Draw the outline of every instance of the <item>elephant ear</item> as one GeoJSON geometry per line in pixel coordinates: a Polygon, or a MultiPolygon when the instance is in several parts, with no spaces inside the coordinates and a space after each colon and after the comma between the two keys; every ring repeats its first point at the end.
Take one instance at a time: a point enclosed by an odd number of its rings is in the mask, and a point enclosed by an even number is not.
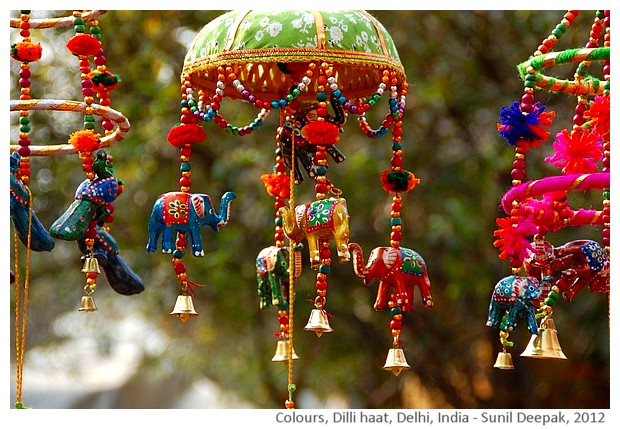
{"type": "MultiPolygon", "coordinates": [[[[191,202],[197,215],[199,218],[203,218],[205,215],[205,203],[203,197],[200,195],[192,195],[191,198],[191,202]]],[[[207,195],[206,198],[210,199],[207,195]]]]}
{"type": "Polygon", "coordinates": [[[391,248],[391,247],[386,249],[383,253],[383,261],[386,266],[386,267],[391,268],[397,260],[400,253],[399,249],[391,248]]]}

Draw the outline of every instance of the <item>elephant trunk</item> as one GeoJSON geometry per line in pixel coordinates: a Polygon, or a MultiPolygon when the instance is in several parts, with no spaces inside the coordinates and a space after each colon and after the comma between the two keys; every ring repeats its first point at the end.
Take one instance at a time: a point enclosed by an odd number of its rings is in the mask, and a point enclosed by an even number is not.
{"type": "Polygon", "coordinates": [[[288,206],[283,206],[277,212],[282,216],[283,224],[283,229],[286,236],[290,239],[297,244],[301,242],[304,239],[305,235],[304,231],[301,229],[297,222],[296,216],[294,211],[292,211],[288,206]]]}
{"type": "Polygon", "coordinates": [[[367,267],[364,264],[363,251],[361,247],[358,243],[353,243],[353,242],[348,245],[348,250],[352,253],[353,261],[353,266],[354,272],[358,277],[363,278],[365,282],[369,271],[367,267]]]}
{"type": "Polygon", "coordinates": [[[220,208],[219,221],[217,226],[220,227],[227,225],[229,220],[230,210],[230,202],[236,199],[236,193],[228,191],[222,196],[220,208]]]}

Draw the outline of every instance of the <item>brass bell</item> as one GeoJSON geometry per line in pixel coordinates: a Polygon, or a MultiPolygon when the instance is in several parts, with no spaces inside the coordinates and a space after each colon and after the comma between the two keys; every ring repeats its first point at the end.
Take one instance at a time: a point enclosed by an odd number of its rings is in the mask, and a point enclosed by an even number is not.
{"type": "Polygon", "coordinates": [[[389,350],[387,358],[384,367],[385,370],[392,371],[393,374],[397,376],[404,370],[410,369],[405,357],[404,351],[400,348],[393,348],[389,350]]]}
{"type": "MultiPolygon", "coordinates": [[[[288,353],[289,341],[287,340],[278,340],[275,355],[273,356],[272,361],[277,362],[285,361],[286,363],[289,359],[289,355],[288,353]]],[[[299,359],[295,352],[294,347],[292,350],[292,359],[299,359]]]]}
{"type": "Polygon", "coordinates": [[[177,298],[174,309],[170,314],[171,315],[180,319],[184,324],[190,317],[199,315],[194,308],[192,297],[188,295],[179,295],[177,298]]]}
{"type": "Polygon", "coordinates": [[[509,370],[514,369],[512,358],[511,354],[504,350],[501,352],[499,352],[495,363],[493,367],[504,370],[509,370]]]}
{"type": "Polygon", "coordinates": [[[92,255],[85,258],[85,260],[84,265],[81,271],[81,272],[86,273],[100,273],[99,265],[97,259],[95,258],[92,255]]]}
{"type": "Polygon", "coordinates": [[[80,306],[78,310],[80,311],[89,312],[93,312],[98,310],[95,304],[94,300],[92,296],[87,294],[87,295],[82,296],[80,306]]]}
{"type": "Polygon", "coordinates": [[[528,345],[520,356],[541,359],[567,359],[560,346],[554,323],[552,319],[547,319],[542,322],[537,334],[533,335],[532,336],[528,345]]]}
{"type": "Polygon", "coordinates": [[[326,332],[333,332],[333,329],[330,327],[329,322],[325,313],[323,310],[313,309],[310,316],[309,320],[307,324],[304,328],[306,330],[313,331],[316,333],[317,337],[321,337],[322,334],[326,332]]]}

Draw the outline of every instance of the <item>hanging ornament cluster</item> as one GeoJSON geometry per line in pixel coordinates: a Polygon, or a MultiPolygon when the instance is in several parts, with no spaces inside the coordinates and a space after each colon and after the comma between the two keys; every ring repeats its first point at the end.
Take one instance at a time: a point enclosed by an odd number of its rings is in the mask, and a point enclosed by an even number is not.
{"type": "Polygon", "coordinates": [[[30,252],[53,251],[55,239],[75,241],[83,256],[84,266],[82,270],[86,277],[84,291],[79,310],[88,312],[98,310],[92,297],[97,285],[97,277],[102,266],[110,286],[121,295],[133,295],[145,290],[142,281],[123,260],[108,225],[113,219],[114,201],[122,193],[123,183],[114,176],[112,160],[106,149],[114,143],[121,141],[130,129],[129,121],[119,112],[111,108],[110,92],[117,87],[120,78],[107,70],[99,20],[104,11],[73,11],[72,17],[32,19],[30,11],[22,10],[18,19],[11,19],[10,27],[19,29],[20,40],[11,46],[11,58],[20,63],[19,77],[20,99],[10,101],[10,112],[19,112],[19,143],[10,147],[10,215],[15,233],[15,271],[11,273],[11,282],[15,283],[17,364],[17,408],[23,407],[21,400],[22,376],[24,358],[30,276],[30,252]],[[81,80],[82,101],[32,98],[32,64],[41,59],[44,51],[40,43],[32,41],[31,29],[73,27],[74,34],[66,43],[67,51],[77,59],[81,80]],[[44,227],[33,210],[33,197],[29,187],[31,174],[30,157],[37,156],[71,155],[78,153],[86,178],[76,189],[74,201],[49,229],[44,227]],[[33,145],[30,135],[32,125],[29,114],[30,110],[46,110],[75,112],[84,114],[84,126],[70,135],[67,143],[54,145],[33,145]],[[25,282],[21,292],[18,241],[26,246],[25,282]]]}
{"type": "Polygon", "coordinates": [[[521,318],[525,319],[532,338],[521,356],[542,359],[567,359],[561,349],[552,315],[561,297],[569,303],[584,286],[590,291],[609,294],[610,284],[610,10],[600,10],[595,12],[588,39],[584,47],[554,52],[555,45],[581,13],[572,10],[565,13],[560,22],[529,59],[517,67],[525,85],[523,96],[509,107],[502,108],[498,125],[499,134],[515,149],[515,159],[511,173],[512,186],[502,198],[502,207],[507,216],[497,219],[494,246],[498,248],[500,259],[509,261],[513,273],[497,283],[491,297],[487,325],[499,330],[502,349],[494,365],[501,369],[514,369],[512,357],[506,349],[514,344],[507,339],[521,318]],[[556,134],[552,145],[553,153],[543,160],[560,170],[559,174],[526,181],[526,156],[531,149],[544,149],[555,115],[534,98],[536,89],[572,95],[576,101],[571,127],[556,134]],[[602,227],[601,240],[573,240],[561,245],[552,245],[549,236],[565,228],[581,226],[602,227]],[[572,208],[569,195],[573,191],[599,191],[601,196],[601,207],[597,209],[572,208]],[[576,63],[573,79],[563,79],[545,74],[547,68],[576,63]]]}
{"type": "MultiPolygon", "coordinates": [[[[408,84],[392,38],[379,21],[364,11],[234,11],[226,13],[210,22],[197,34],[186,55],[181,76],[181,122],[170,130],[169,142],[181,149],[181,192],[161,197],[155,205],[149,228],[149,251],[155,251],[159,234],[164,233],[164,252],[173,252],[173,263],[181,281],[187,283],[180,260],[186,243],[185,232],[177,232],[177,246],[171,246],[171,234],[191,222],[194,208],[188,203],[191,145],[204,139],[201,124],[213,123],[233,135],[243,137],[259,129],[269,114],[277,112],[280,119],[275,138],[275,166],[260,178],[268,195],[274,198],[274,242],[261,250],[256,259],[259,305],[264,310],[275,306],[280,330],[275,335],[278,339],[274,361],[288,362],[288,408],[294,408],[293,360],[298,358],[293,348],[293,320],[296,282],[302,267],[301,253],[308,251],[310,269],[316,272],[315,293],[309,319],[304,329],[321,336],[332,331],[328,302],[329,276],[336,260],[341,264],[349,263],[353,254],[354,272],[368,283],[375,277],[380,281],[375,310],[390,310],[392,343],[384,368],[396,374],[409,368],[400,341],[404,313],[413,310],[414,286],[420,287],[424,306],[432,306],[429,280],[423,259],[414,251],[400,246],[403,235],[402,222],[403,194],[413,189],[420,180],[403,167],[403,120],[408,84]],[[351,241],[349,224],[350,218],[344,193],[329,177],[330,163],[340,164],[347,158],[338,147],[349,116],[356,117],[361,132],[372,140],[391,134],[391,165],[380,174],[380,185],[392,197],[389,244],[373,250],[368,263],[364,266],[361,246],[351,241]],[[229,101],[240,101],[259,112],[248,125],[234,125],[220,113],[222,104],[229,101]],[[299,204],[295,200],[297,187],[304,185],[304,174],[314,182],[314,200],[299,204]],[[374,129],[368,122],[367,112],[378,109],[386,98],[387,112],[381,124],[374,129]]],[[[226,213],[232,192],[223,198],[221,213],[226,213]]],[[[221,215],[215,225],[225,224],[229,217],[221,215]]],[[[191,226],[188,231],[198,240],[197,227],[191,226]]],[[[193,254],[200,257],[202,251],[194,243],[193,254]]]]}

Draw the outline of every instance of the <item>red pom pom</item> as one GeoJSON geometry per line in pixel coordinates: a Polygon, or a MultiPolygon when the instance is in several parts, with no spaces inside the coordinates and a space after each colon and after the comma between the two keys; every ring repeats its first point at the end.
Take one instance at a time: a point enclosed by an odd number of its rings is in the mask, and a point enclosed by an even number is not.
{"type": "Polygon", "coordinates": [[[200,125],[196,124],[180,124],[171,129],[168,135],[168,140],[171,145],[178,147],[180,147],[186,144],[194,144],[203,141],[206,137],[206,133],[200,125]]]}
{"type": "Polygon", "coordinates": [[[329,145],[336,144],[340,139],[338,126],[329,122],[323,121],[313,121],[304,126],[301,131],[301,134],[309,143],[317,145],[329,145]]]}
{"type": "Polygon", "coordinates": [[[101,42],[95,37],[89,34],[82,33],[78,33],[71,38],[67,43],[66,47],[73,55],[92,56],[96,55],[101,48],[101,42]]]}

